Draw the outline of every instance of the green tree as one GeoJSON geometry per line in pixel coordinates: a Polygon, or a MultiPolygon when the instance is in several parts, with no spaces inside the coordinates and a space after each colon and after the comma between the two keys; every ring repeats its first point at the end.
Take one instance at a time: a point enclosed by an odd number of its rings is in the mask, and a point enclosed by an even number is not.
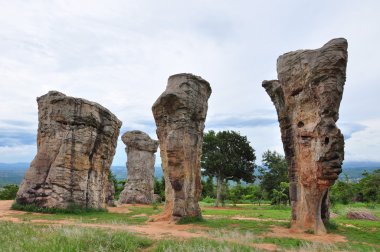
{"type": "MultiPolygon", "coordinates": [[[[262,161],[263,167],[259,168],[260,175],[259,177],[261,181],[260,185],[266,192],[269,198],[269,199],[273,199],[274,189],[276,189],[277,193],[282,191],[281,186],[281,182],[289,182],[288,176],[288,172],[287,163],[284,156],[274,151],[269,150],[264,153],[262,157],[262,161]]],[[[287,196],[289,193],[287,190],[287,196]]]]}
{"type": "Polygon", "coordinates": [[[345,178],[342,182],[342,180],[335,181],[337,182],[331,187],[330,192],[330,201],[333,205],[338,202],[346,205],[347,204],[353,201],[354,197],[355,199],[354,183],[350,182],[348,176],[344,173],[345,178]]]}
{"type": "Polygon", "coordinates": [[[358,186],[359,193],[361,194],[362,198],[363,201],[368,202],[379,202],[380,204],[380,169],[378,169],[370,173],[367,172],[363,173],[363,178],[359,181],[358,186]]]}
{"type": "Polygon", "coordinates": [[[218,206],[222,199],[222,190],[223,184],[227,184],[229,180],[233,180],[237,182],[241,180],[248,182],[253,182],[255,178],[253,173],[255,168],[254,162],[256,158],[254,151],[249,142],[246,136],[241,136],[238,132],[232,131],[223,131],[216,133],[214,131],[210,131],[204,135],[202,160],[202,166],[204,175],[216,177],[216,199],[215,206],[218,206]]]}
{"type": "Polygon", "coordinates": [[[18,185],[14,184],[10,184],[8,185],[7,185],[2,188],[0,188],[0,200],[12,200],[16,198],[16,195],[19,188],[18,185]]]}
{"type": "Polygon", "coordinates": [[[160,196],[162,201],[165,201],[165,180],[163,175],[159,181],[159,179],[155,177],[154,180],[154,193],[159,195],[160,196]]]}
{"type": "Polygon", "coordinates": [[[245,194],[245,191],[240,182],[239,181],[236,185],[229,190],[229,197],[232,201],[234,206],[242,199],[245,194]]]}
{"type": "Polygon", "coordinates": [[[214,187],[213,177],[209,176],[208,177],[206,181],[202,179],[202,195],[203,199],[205,197],[215,198],[214,187]]]}
{"type": "Polygon", "coordinates": [[[277,189],[273,189],[272,194],[272,204],[278,205],[282,204],[286,205],[288,201],[288,197],[289,183],[285,182],[281,182],[279,188],[277,189]]]}
{"type": "Polygon", "coordinates": [[[340,203],[346,205],[354,200],[355,196],[354,183],[350,182],[348,178],[347,174],[344,174],[344,180],[339,180],[331,187],[330,192],[330,200],[331,204],[340,203]]]}

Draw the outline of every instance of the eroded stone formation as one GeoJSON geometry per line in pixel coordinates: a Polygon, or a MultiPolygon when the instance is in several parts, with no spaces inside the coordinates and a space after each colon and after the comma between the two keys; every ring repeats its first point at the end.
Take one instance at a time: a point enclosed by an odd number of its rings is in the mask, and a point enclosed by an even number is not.
{"type": "MultiPolygon", "coordinates": [[[[341,167],[344,157],[344,138],[336,125],[339,115],[339,108],[342,97],[346,75],[347,55],[347,41],[341,38],[331,40],[320,49],[312,50],[300,50],[284,54],[277,59],[277,66],[278,80],[264,81],[263,86],[273,102],[276,108],[280,125],[283,145],[289,169],[290,189],[290,195],[292,206],[292,228],[302,230],[310,230],[316,233],[324,233],[325,229],[321,217],[321,204],[330,186],[334,183],[341,171],[341,167]]],[[[328,210],[323,209],[325,215],[328,210]]]]}
{"type": "Polygon", "coordinates": [[[157,127],[157,133],[160,144],[160,151],[164,175],[166,184],[165,195],[166,201],[165,210],[162,219],[174,219],[184,217],[202,216],[198,202],[201,195],[201,181],[200,158],[203,140],[203,132],[208,106],[208,100],[211,94],[211,88],[208,82],[197,76],[190,74],[179,74],[169,77],[168,83],[166,89],[153,105],[152,109],[157,127]]]}
{"type": "Polygon", "coordinates": [[[155,152],[157,152],[158,145],[158,141],[151,139],[146,133],[137,130],[123,133],[122,140],[126,146],[127,160],[128,179],[124,189],[120,194],[119,203],[130,203],[151,204],[154,200],[154,176],[155,152]]]}
{"type": "Polygon", "coordinates": [[[54,90],[38,98],[37,97],[39,122],[37,140],[37,154],[31,164],[20,186],[16,199],[19,204],[34,204],[44,207],[64,208],[71,204],[89,208],[103,208],[113,200],[113,185],[109,178],[110,166],[114,156],[121,123],[109,110],[96,103],[81,99],[67,96],[54,90]]]}

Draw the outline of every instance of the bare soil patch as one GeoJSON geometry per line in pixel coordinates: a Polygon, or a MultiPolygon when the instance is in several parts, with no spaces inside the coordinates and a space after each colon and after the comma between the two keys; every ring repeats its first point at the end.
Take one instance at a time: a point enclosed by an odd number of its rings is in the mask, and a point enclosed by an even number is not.
{"type": "Polygon", "coordinates": [[[10,209],[14,201],[12,200],[0,200],[0,218],[11,215],[24,214],[26,213],[22,211],[12,210],[10,209]]]}
{"type": "MultiPolygon", "coordinates": [[[[0,220],[22,223],[44,224],[55,225],[67,225],[92,228],[101,228],[114,230],[131,232],[147,236],[153,239],[166,239],[174,237],[179,239],[200,238],[205,238],[215,240],[220,240],[217,238],[211,237],[206,231],[208,228],[193,224],[177,225],[171,220],[167,221],[149,221],[141,225],[113,224],[89,223],[81,223],[73,219],[59,220],[53,220],[35,219],[28,221],[24,221],[21,216],[27,212],[10,210],[13,200],[8,201],[0,201],[0,220]]],[[[346,242],[345,237],[334,234],[318,235],[296,232],[292,230],[282,227],[273,226],[271,231],[261,236],[262,237],[268,237],[291,238],[300,239],[314,242],[329,243],[346,242]]],[[[252,243],[247,243],[237,239],[226,239],[230,242],[245,245],[264,250],[271,251],[275,251],[279,248],[274,244],[252,243]]],[[[109,212],[123,214],[132,212],[128,209],[131,207],[150,207],[152,206],[129,204],[108,208],[109,212]]],[[[236,216],[230,218],[239,220],[268,221],[276,221],[283,222],[283,220],[262,219],[249,217],[242,217],[236,216]]],[[[136,215],[135,217],[146,216],[144,213],[140,215],[136,215]]],[[[216,217],[207,215],[203,217],[216,217]]],[[[38,213],[37,213],[37,215],[43,215],[38,213]]]]}

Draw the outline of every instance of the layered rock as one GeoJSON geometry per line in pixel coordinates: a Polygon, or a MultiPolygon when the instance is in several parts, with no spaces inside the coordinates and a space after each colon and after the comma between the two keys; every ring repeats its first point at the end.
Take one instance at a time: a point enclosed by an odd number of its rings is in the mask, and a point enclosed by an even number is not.
{"type": "Polygon", "coordinates": [[[169,77],[168,83],[166,89],[153,105],[152,109],[157,127],[157,133],[160,144],[160,151],[166,186],[165,191],[165,196],[166,204],[162,219],[175,219],[183,217],[197,216],[201,216],[201,213],[198,202],[201,195],[201,180],[200,159],[203,140],[203,132],[208,106],[208,100],[211,94],[211,88],[208,82],[197,76],[190,74],[178,74],[169,77]]]}
{"type": "Polygon", "coordinates": [[[107,109],[96,103],[78,98],[70,97],[55,91],[51,91],[37,99],[39,124],[37,138],[37,153],[20,186],[16,199],[19,204],[33,204],[44,207],[55,208],[64,208],[72,204],[90,208],[103,208],[113,200],[113,185],[109,178],[110,168],[115,152],[121,121],[107,109]]]}
{"type": "Polygon", "coordinates": [[[292,228],[302,230],[311,230],[317,233],[325,233],[325,228],[321,219],[321,206],[325,219],[328,212],[327,195],[328,189],[338,177],[341,172],[341,167],[344,157],[344,138],[336,125],[339,115],[339,108],[342,97],[346,75],[347,55],[347,41],[341,38],[331,40],[320,49],[312,50],[300,50],[284,54],[277,59],[277,66],[278,80],[264,81],[263,86],[273,102],[276,108],[280,125],[283,145],[289,169],[290,189],[290,195],[292,206],[292,228]],[[321,205],[323,199],[323,208],[321,205]]]}
{"type": "Polygon", "coordinates": [[[158,141],[151,139],[146,133],[137,130],[123,133],[122,140],[126,146],[125,150],[127,154],[127,167],[128,179],[124,189],[120,194],[119,203],[131,203],[150,204],[154,202],[154,176],[155,152],[157,152],[158,145],[158,141]]]}

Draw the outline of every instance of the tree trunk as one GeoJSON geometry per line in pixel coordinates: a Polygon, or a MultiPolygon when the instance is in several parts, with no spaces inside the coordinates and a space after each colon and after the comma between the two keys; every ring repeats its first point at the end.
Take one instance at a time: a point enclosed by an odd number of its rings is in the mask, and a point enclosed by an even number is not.
{"type": "Polygon", "coordinates": [[[217,175],[216,180],[217,180],[216,189],[216,194],[217,194],[216,196],[215,207],[218,207],[220,202],[221,202],[222,186],[222,177],[219,175],[217,175]]]}

